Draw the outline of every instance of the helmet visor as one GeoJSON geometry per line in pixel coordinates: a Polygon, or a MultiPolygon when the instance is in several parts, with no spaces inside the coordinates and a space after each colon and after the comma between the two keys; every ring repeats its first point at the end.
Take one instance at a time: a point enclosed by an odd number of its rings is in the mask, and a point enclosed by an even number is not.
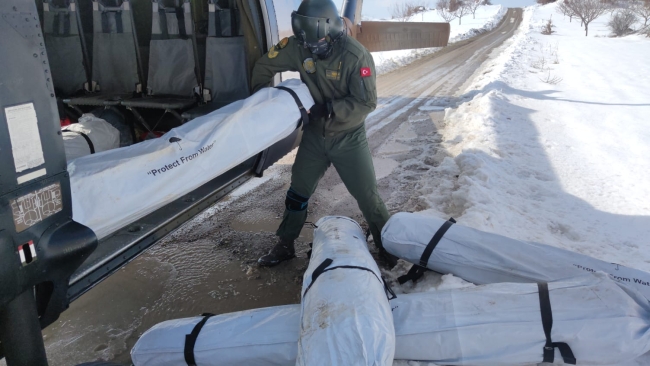
{"type": "Polygon", "coordinates": [[[304,45],[308,46],[310,44],[315,45],[329,34],[330,29],[329,18],[320,18],[303,16],[294,11],[292,14],[292,29],[297,40],[304,45]]]}

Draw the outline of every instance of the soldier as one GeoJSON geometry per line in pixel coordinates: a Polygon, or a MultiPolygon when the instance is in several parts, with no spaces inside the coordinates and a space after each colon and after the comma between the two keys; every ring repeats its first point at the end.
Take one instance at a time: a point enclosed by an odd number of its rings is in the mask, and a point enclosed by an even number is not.
{"type": "MultiPolygon", "coordinates": [[[[380,231],[390,216],[378,192],[375,173],[367,141],[364,123],[367,115],[376,108],[376,81],[374,61],[369,52],[358,42],[346,34],[343,19],[339,16],[335,4],[330,0],[303,0],[297,11],[292,12],[292,25],[294,36],[283,39],[256,63],[252,76],[252,84],[254,92],[267,85],[276,73],[288,71],[299,72],[302,80],[308,87],[316,104],[310,110],[310,121],[305,129],[292,170],[291,186],[286,195],[286,207],[282,221],[276,233],[279,239],[275,247],[257,262],[263,266],[273,266],[283,261],[295,257],[294,241],[299,235],[307,217],[308,201],[328,167],[333,164],[349,192],[356,200],[368,224],[375,243],[384,257],[388,257],[381,245],[380,231]]],[[[390,257],[389,264],[394,264],[394,257],[390,257]]]]}

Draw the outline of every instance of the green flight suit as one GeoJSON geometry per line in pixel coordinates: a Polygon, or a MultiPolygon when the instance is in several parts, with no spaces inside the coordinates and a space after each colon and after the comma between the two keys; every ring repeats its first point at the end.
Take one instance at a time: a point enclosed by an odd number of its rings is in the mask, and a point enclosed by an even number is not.
{"type": "MultiPolygon", "coordinates": [[[[381,248],[381,230],[390,216],[377,190],[376,178],[371,155],[368,145],[364,123],[367,115],[375,109],[377,100],[375,68],[373,59],[369,52],[353,38],[345,37],[334,45],[333,53],[326,60],[321,60],[299,45],[294,36],[283,40],[257,61],[252,73],[252,86],[254,91],[267,86],[276,73],[288,71],[299,72],[302,80],[308,87],[314,100],[318,105],[331,101],[332,118],[313,119],[305,129],[292,169],[291,188],[306,199],[311,196],[328,167],[333,164],[346,187],[354,198],[368,223],[376,245],[381,248]]],[[[306,209],[299,211],[285,210],[283,220],[276,233],[280,238],[293,239],[298,237],[307,217],[306,209]]]]}

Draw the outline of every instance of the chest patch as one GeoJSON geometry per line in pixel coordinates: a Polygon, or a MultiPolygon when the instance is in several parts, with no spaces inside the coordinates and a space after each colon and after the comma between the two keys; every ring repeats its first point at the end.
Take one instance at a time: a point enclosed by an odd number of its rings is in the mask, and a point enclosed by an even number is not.
{"type": "Polygon", "coordinates": [[[341,79],[340,71],[338,70],[326,70],[326,78],[330,80],[337,80],[337,81],[341,79]]]}
{"type": "Polygon", "coordinates": [[[306,58],[303,63],[303,67],[306,73],[310,74],[314,74],[316,71],[316,66],[314,61],[313,58],[306,58]]]}

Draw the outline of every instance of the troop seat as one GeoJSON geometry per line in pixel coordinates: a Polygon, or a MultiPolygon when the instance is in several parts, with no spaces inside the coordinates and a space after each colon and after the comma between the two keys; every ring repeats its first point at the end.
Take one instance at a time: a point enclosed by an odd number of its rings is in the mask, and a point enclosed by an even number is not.
{"type": "Polygon", "coordinates": [[[205,79],[204,88],[209,92],[203,94],[210,95],[211,101],[206,104],[187,111],[182,114],[183,120],[189,120],[209,113],[235,101],[246,98],[250,95],[247,68],[245,45],[245,40],[241,33],[240,13],[234,0],[209,0],[209,11],[208,34],[206,41],[205,72],[205,79]]]}
{"type": "Polygon", "coordinates": [[[149,50],[149,63],[147,83],[147,94],[141,98],[125,100],[120,103],[133,112],[138,119],[142,120],[137,108],[162,109],[166,113],[170,113],[180,120],[182,119],[178,112],[197,104],[202,93],[202,89],[196,39],[194,35],[194,24],[189,0],[152,0],[152,34],[149,50]]]}
{"type": "Polygon", "coordinates": [[[50,65],[54,87],[59,97],[71,96],[82,91],[88,85],[89,77],[88,57],[83,36],[83,32],[76,0],[43,0],[43,19],[44,27],[43,31],[48,58],[50,65]]]}
{"type": "Polygon", "coordinates": [[[208,30],[209,36],[216,37],[230,37],[241,36],[243,35],[241,23],[241,14],[238,8],[235,0],[208,0],[209,17],[208,30]]]}
{"type": "Polygon", "coordinates": [[[142,91],[142,68],[130,0],[92,0],[93,29],[92,88],[93,92],[85,96],[65,100],[66,103],[72,106],[118,106],[123,100],[132,98],[142,91]]]}

